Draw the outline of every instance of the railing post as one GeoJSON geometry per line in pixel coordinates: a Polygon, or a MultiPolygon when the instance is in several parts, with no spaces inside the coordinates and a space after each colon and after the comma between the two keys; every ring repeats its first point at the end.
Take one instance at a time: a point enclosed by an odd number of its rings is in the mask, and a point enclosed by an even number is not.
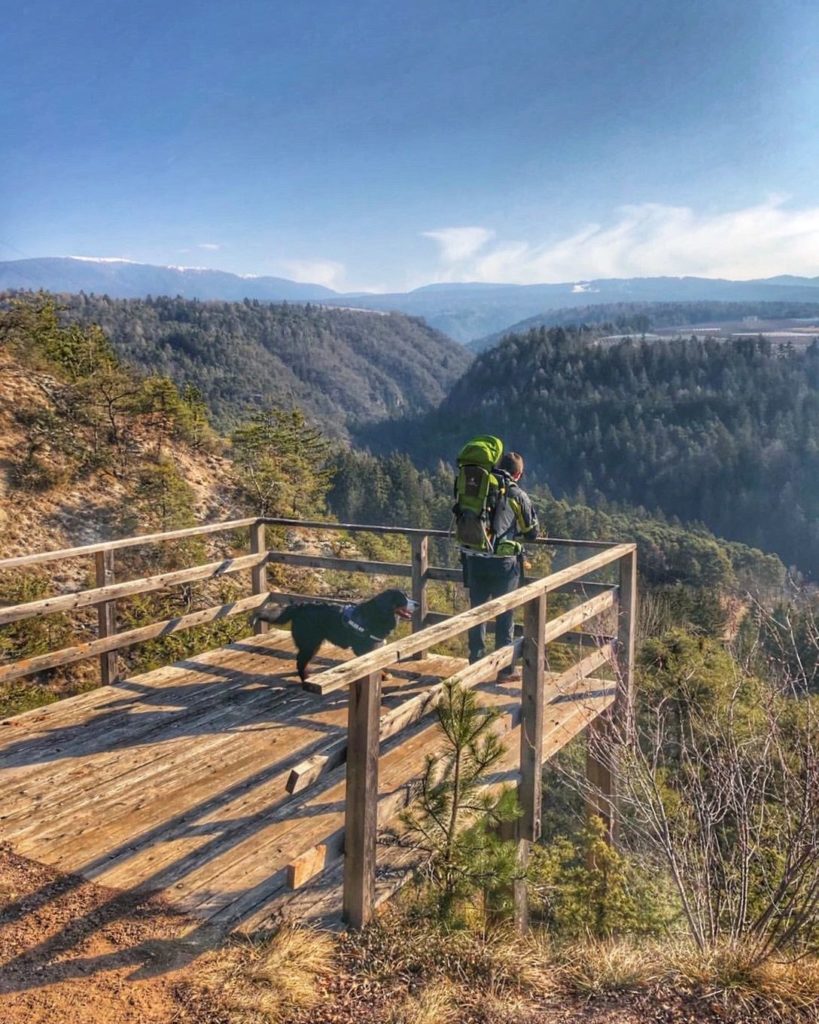
{"type": "MultiPolygon", "coordinates": [[[[586,814],[588,819],[597,818],[602,823],[604,840],[610,845],[615,841],[616,817],[614,810],[616,795],[616,785],[615,764],[616,752],[610,711],[594,719],[589,725],[586,734],[586,777],[587,781],[586,814]]],[[[596,867],[593,853],[589,852],[588,865],[590,870],[596,867]]]]}
{"type": "MultiPolygon", "coordinates": [[[[413,535],[411,539],[412,551],[412,591],[411,596],[418,606],[413,613],[412,632],[418,632],[424,628],[428,612],[427,573],[429,565],[429,537],[425,535],[413,535]]],[[[413,657],[422,658],[426,656],[427,651],[420,651],[413,657]]]]}
{"type": "Polygon", "coordinates": [[[361,929],[369,922],[374,908],[377,828],[379,747],[379,719],[381,699],[381,671],[376,671],[354,682],[349,691],[345,811],[345,853],[343,887],[343,918],[353,929],[361,929]]]}
{"type": "MultiPolygon", "coordinates": [[[[95,552],[95,579],[97,587],[111,585],[115,582],[114,575],[114,552],[110,550],[95,552]]],[[[116,601],[107,601],[97,605],[98,619],[98,638],[106,638],[116,635],[116,601]]],[[[110,651],[100,655],[100,673],[101,685],[109,685],[116,680],[118,673],[116,652],[110,651]]]]}
{"type": "Polygon", "coordinates": [[[521,876],[513,882],[513,919],[515,928],[521,933],[527,931],[529,926],[528,894],[524,875],[528,864],[531,843],[539,838],[541,833],[543,740],[545,707],[544,696],[546,595],[542,594],[524,605],[524,623],[520,742],[520,782],[518,793],[522,814],[515,822],[506,824],[501,833],[503,838],[514,838],[517,844],[517,866],[521,876]]]}
{"type": "MultiPolygon", "coordinates": [[[[262,564],[251,569],[252,595],[267,593],[269,589],[267,579],[267,564],[262,564]]],[[[259,554],[266,550],[265,543],[265,524],[257,522],[250,527],[250,542],[252,554],[259,554]]],[[[254,624],[254,634],[258,635],[265,633],[269,630],[269,623],[257,618],[254,624]]]]}
{"type": "MultiPolygon", "coordinates": [[[[604,838],[612,845],[616,840],[618,827],[617,799],[618,744],[630,735],[633,725],[633,681],[637,602],[636,549],[619,560],[618,617],[615,670],[617,694],[614,704],[608,712],[591,722],[587,731],[586,770],[588,789],[586,813],[590,817],[596,817],[602,821],[604,838]]],[[[594,868],[592,856],[588,867],[594,868]]]]}
{"type": "Polygon", "coordinates": [[[617,665],[618,693],[614,713],[617,722],[626,735],[630,735],[633,725],[633,699],[635,648],[637,617],[637,556],[636,550],[620,558],[620,567],[617,643],[617,665]]]}
{"type": "Polygon", "coordinates": [[[523,813],[520,819],[520,838],[536,842],[541,833],[542,776],[544,717],[544,690],[546,595],[543,594],[524,605],[524,628],[521,709],[520,765],[521,773],[520,798],[523,813]]]}

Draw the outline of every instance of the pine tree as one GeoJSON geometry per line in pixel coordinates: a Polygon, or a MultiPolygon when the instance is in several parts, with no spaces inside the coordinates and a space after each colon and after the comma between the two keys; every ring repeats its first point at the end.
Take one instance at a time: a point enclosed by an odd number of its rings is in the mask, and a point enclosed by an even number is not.
{"type": "Polygon", "coordinates": [[[495,795],[487,789],[488,775],[504,755],[504,747],[493,728],[498,718],[498,711],[480,706],[473,691],[463,689],[456,682],[446,684],[437,711],[440,728],[446,740],[445,751],[428,756],[416,807],[401,816],[406,829],[405,839],[429,856],[429,877],[439,897],[439,908],[443,917],[451,919],[461,900],[479,890],[486,895],[508,887],[516,871],[514,844],[502,842],[497,836],[497,826],[518,816],[516,797],[512,790],[495,795]]]}

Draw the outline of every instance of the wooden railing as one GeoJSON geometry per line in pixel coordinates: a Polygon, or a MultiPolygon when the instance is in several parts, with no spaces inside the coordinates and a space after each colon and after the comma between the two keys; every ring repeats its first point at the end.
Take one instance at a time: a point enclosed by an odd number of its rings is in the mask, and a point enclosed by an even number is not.
{"type": "MultiPolygon", "coordinates": [[[[430,538],[446,538],[446,532],[267,518],[252,518],[0,560],[0,572],[94,556],[96,587],[0,608],[0,626],[58,612],[97,607],[99,632],[94,640],[0,666],[0,683],[98,656],[102,683],[116,679],[116,652],[141,642],[251,611],[266,602],[324,601],[328,598],[267,591],[267,566],[272,564],[348,571],[408,578],[417,607],[411,634],[312,677],[304,686],[310,691],[323,696],[349,687],[348,735],[295,767],[286,786],[291,794],[314,785],[326,773],[346,760],[346,797],[344,838],[344,916],[353,927],[362,927],[373,913],[378,819],[379,744],[421,719],[439,700],[448,679],[381,716],[381,671],[400,661],[424,655],[430,648],[463,636],[468,630],[505,612],[523,609],[523,633],[513,646],[496,651],[456,675],[464,688],[491,681],[522,652],[521,702],[517,716],[521,731],[518,791],[523,816],[517,824],[517,839],[523,851],[540,835],[544,718],[547,699],[545,663],[549,643],[591,643],[591,652],[550,683],[551,688],[573,684],[610,664],[618,693],[612,712],[598,727],[605,730],[610,722],[630,720],[636,598],[636,545],[562,539],[534,542],[554,548],[572,547],[594,552],[564,569],[527,582],[516,591],[459,614],[447,616],[428,612],[428,586],[431,581],[461,581],[461,570],[429,564],[430,538]],[[116,600],[136,595],[154,593],[189,582],[209,580],[250,570],[251,594],[238,600],[122,632],[116,630],[116,600]],[[116,583],[114,576],[114,551],[218,533],[250,530],[250,553],[143,578],[116,583]],[[274,551],[266,546],[265,526],[323,532],[398,534],[409,539],[413,556],[408,564],[274,551]],[[546,597],[556,593],[580,595],[580,603],[549,620],[546,597]],[[616,617],[616,627],[610,634],[580,629],[604,614],[616,617]],[[615,581],[589,578],[616,567],[615,581]]],[[[614,782],[608,758],[605,765],[592,759],[588,769],[598,794],[594,811],[602,817],[610,834],[613,829],[614,782]]]]}
{"type": "MultiPolygon", "coordinates": [[[[81,558],[93,558],[96,587],[13,605],[0,606],[0,626],[51,614],[97,607],[98,619],[97,639],[0,665],[0,684],[95,657],[99,658],[101,683],[108,684],[116,678],[116,652],[150,640],[250,612],[272,599],[278,602],[329,600],[323,597],[268,591],[266,566],[273,564],[405,577],[411,580],[411,593],[418,606],[413,619],[413,630],[417,632],[430,622],[426,584],[430,581],[461,581],[461,570],[428,565],[429,538],[447,538],[447,532],[259,517],[209,524],[191,528],[133,537],[70,548],[0,559],[0,573],[81,558]],[[116,603],[118,599],[165,591],[174,587],[226,577],[249,570],[251,579],[250,595],[241,599],[121,632],[116,629],[116,603]],[[116,583],[114,558],[117,551],[154,546],[178,540],[249,530],[251,553],[141,578],[116,583]],[[390,534],[408,537],[412,548],[411,564],[307,555],[265,548],[265,525],[331,532],[390,534]]],[[[603,542],[558,539],[534,542],[554,546],[581,546],[607,549],[612,546],[603,542]]],[[[255,627],[259,634],[268,628],[262,621],[255,627]]]]}

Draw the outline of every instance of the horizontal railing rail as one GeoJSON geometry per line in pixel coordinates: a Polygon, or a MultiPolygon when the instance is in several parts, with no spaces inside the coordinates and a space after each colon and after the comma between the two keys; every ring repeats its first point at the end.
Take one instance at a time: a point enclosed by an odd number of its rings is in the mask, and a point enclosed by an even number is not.
{"type": "MultiPolygon", "coordinates": [[[[267,517],[249,517],[236,520],[206,524],[177,530],[134,536],[73,547],[4,558],[0,560],[0,572],[8,570],[87,556],[98,553],[159,544],[180,539],[189,539],[221,532],[230,532],[260,525],[309,529],[315,531],[384,534],[447,539],[452,537],[451,532],[442,530],[361,524],[346,524],[316,520],[301,520],[267,517]]],[[[538,546],[606,548],[612,546],[613,542],[597,540],[558,538],[539,538],[531,543],[538,546]]]]}
{"type": "Polygon", "coordinates": [[[207,524],[194,527],[158,533],[140,535],[108,541],[101,541],[87,545],[0,559],[0,571],[31,566],[104,552],[157,544],[175,540],[193,538],[221,532],[230,532],[254,526],[261,521],[257,517],[207,524]]]}
{"type": "MultiPolygon", "coordinates": [[[[465,633],[470,628],[495,618],[504,612],[517,609],[531,601],[583,576],[617,562],[622,557],[634,551],[634,544],[618,545],[558,572],[534,581],[508,594],[448,618],[444,621],[427,627],[421,632],[401,638],[371,652],[327,670],[309,680],[305,685],[310,691],[325,695],[347,686],[365,673],[380,671],[395,663],[409,658],[425,648],[443,643],[465,633]]],[[[613,604],[613,586],[580,606],[590,609],[588,615],[597,614],[613,604]]],[[[566,632],[585,621],[576,609],[566,614],[568,625],[561,625],[561,631],[566,632]]]]}

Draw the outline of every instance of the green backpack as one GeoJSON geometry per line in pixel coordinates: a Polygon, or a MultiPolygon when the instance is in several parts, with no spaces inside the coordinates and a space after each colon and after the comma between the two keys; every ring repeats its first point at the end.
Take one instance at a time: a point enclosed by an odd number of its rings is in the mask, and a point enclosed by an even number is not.
{"type": "Polygon", "coordinates": [[[453,509],[456,539],[462,547],[484,552],[494,552],[494,516],[506,492],[505,475],[496,475],[493,471],[503,452],[502,440],[490,435],[481,435],[467,442],[460,451],[457,457],[458,472],[454,486],[455,503],[453,509]]]}

